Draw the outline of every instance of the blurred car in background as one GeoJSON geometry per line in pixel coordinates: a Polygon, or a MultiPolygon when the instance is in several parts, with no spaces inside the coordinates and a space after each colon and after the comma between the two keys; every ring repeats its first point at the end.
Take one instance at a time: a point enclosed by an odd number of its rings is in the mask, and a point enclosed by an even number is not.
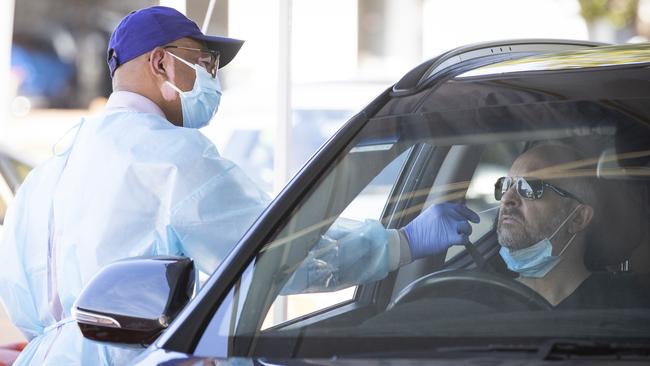
{"type": "Polygon", "coordinates": [[[106,49],[113,24],[103,18],[109,16],[105,14],[92,25],[79,30],[70,24],[61,24],[47,20],[33,27],[22,27],[14,32],[11,50],[11,75],[14,100],[12,104],[12,111],[15,116],[21,117],[26,115],[33,109],[86,109],[96,98],[107,98],[111,91],[111,80],[105,60],[106,49]]]}
{"type": "Polygon", "coordinates": [[[20,185],[31,170],[37,164],[34,160],[25,154],[21,153],[16,150],[5,145],[0,144],[0,231],[1,225],[4,221],[5,214],[8,206],[11,202],[20,185]]]}
{"type": "Polygon", "coordinates": [[[51,50],[42,47],[22,45],[14,43],[11,50],[11,72],[16,85],[15,96],[31,99],[30,104],[34,107],[62,107],[71,96],[74,80],[75,68],[73,64],[64,61],[51,50]]]}

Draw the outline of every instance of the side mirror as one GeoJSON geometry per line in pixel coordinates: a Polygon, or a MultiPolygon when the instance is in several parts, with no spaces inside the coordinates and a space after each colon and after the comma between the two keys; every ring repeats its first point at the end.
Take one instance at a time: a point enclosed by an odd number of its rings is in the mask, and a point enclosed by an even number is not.
{"type": "Polygon", "coordinates": [[[193,260],[185,257],[160,256],[132,258],[109,264],[93,277],[81,293],[72,309],[72,316],[76,321],[84,337],[97,341],[125,344],[150,345],[176,316],[189,300],[193,294],[195,277],[193,260]]]}

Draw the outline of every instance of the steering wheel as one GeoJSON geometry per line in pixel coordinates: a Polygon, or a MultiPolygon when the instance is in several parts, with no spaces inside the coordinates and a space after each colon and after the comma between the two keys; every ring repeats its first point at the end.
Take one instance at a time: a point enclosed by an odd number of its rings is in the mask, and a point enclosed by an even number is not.
{"type": "Polygon", "coordinates": [[[511,310],[515,309],[526,310],[549,310],[553,307],[539,294],[525,285],[514,280],[497,274],[482,271],[462,270],[448,270],[429,274],[414,281],[402,290],[396,298],[389,305],[387,310],[391,310],[396,306],[424,298],[459,298],[474,301],[488,306],[497,310],[511,310]]]}

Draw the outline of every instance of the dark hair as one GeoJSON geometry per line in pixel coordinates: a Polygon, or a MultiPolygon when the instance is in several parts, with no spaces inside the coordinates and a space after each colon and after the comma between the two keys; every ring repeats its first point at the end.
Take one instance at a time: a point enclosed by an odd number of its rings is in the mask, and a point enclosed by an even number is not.
{"type": "Polygon", "coordinates": [[[597,159],[585,156],[582,152],[571,145],[558,141],[545,141],[532,146],[524,154],[534,154],[541,155],[544,161],[551,166],[557,167],[559,172],[553,179],[557,182],[566,190],[582,200],[586,204],[594,207],[596,200],[595,188],[596,182],[596,165],[597,159]]]}

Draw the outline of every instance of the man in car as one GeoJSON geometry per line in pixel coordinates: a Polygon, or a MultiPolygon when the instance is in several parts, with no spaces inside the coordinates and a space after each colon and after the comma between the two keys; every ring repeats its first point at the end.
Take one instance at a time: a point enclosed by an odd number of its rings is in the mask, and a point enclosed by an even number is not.
{"type": "MultiPolygon", "coordinates": [[[[81,122],[70,145],[32,172],[21,187],[7,216],[0,254],[5,263],[0,268],[0,296],[14,323],[31,342],[16,361],[16,365],[125,364],[141,350],[119,348],[84,340],[71,315],[72,306],[86,284],[106,264],[128,257],[162,255],[182,255],[192,257],[201,271],[209,273],[216,268],[267,204],[268,199],[235,164],[221,157],[214,146],[198,129],[208,124],[217,110],[221,94],[217,70],[231,61],[243,43],[239,40],[202,34],[196,24],[174,9],[157,6],[134,12],[123,19],[111,36],[108,51],[108,63],[113,81],[113,91],[101,116],[81,122]]],[[[304,263],[307,267],[330,259],[328,270],[338,278],[318,286],[372,280],[411,260],[444,251],[448,246],[464,242],[471,231],[468,221],[479,219],[463,206],[450,204],[429,208],[401,234],[372,221],[349,230],[338,230],[337,236],[328,238],[328,247],[304,263]],[[445,229],[432,230],[438,225],[445,229]]],[[[322,279],[308,270],[300,281],[305,288],[322,279]]]]}
{"type": "Polygon", "coordinates": [[[500,201],[500,209],[497,221],[498,240],[502,247],[499,253],[509,269],[519,274],[518,280],[537,292],[556,308],[590,308],[627,306],[646,302],[632,283],[618,280],[614,277],[605,273],[596,274],[589,271],[585,264],[585,254],[589,249],[587,234],[594,217],[595,188],[593,178],[569,175],[571,163],[579,162],[584,159],[578,151],[568,145],[557,143],[545,143],[532,148],[517,158],[510,169],[508,176],[500,178],[495,185],[495,198],[500,201]]]}

